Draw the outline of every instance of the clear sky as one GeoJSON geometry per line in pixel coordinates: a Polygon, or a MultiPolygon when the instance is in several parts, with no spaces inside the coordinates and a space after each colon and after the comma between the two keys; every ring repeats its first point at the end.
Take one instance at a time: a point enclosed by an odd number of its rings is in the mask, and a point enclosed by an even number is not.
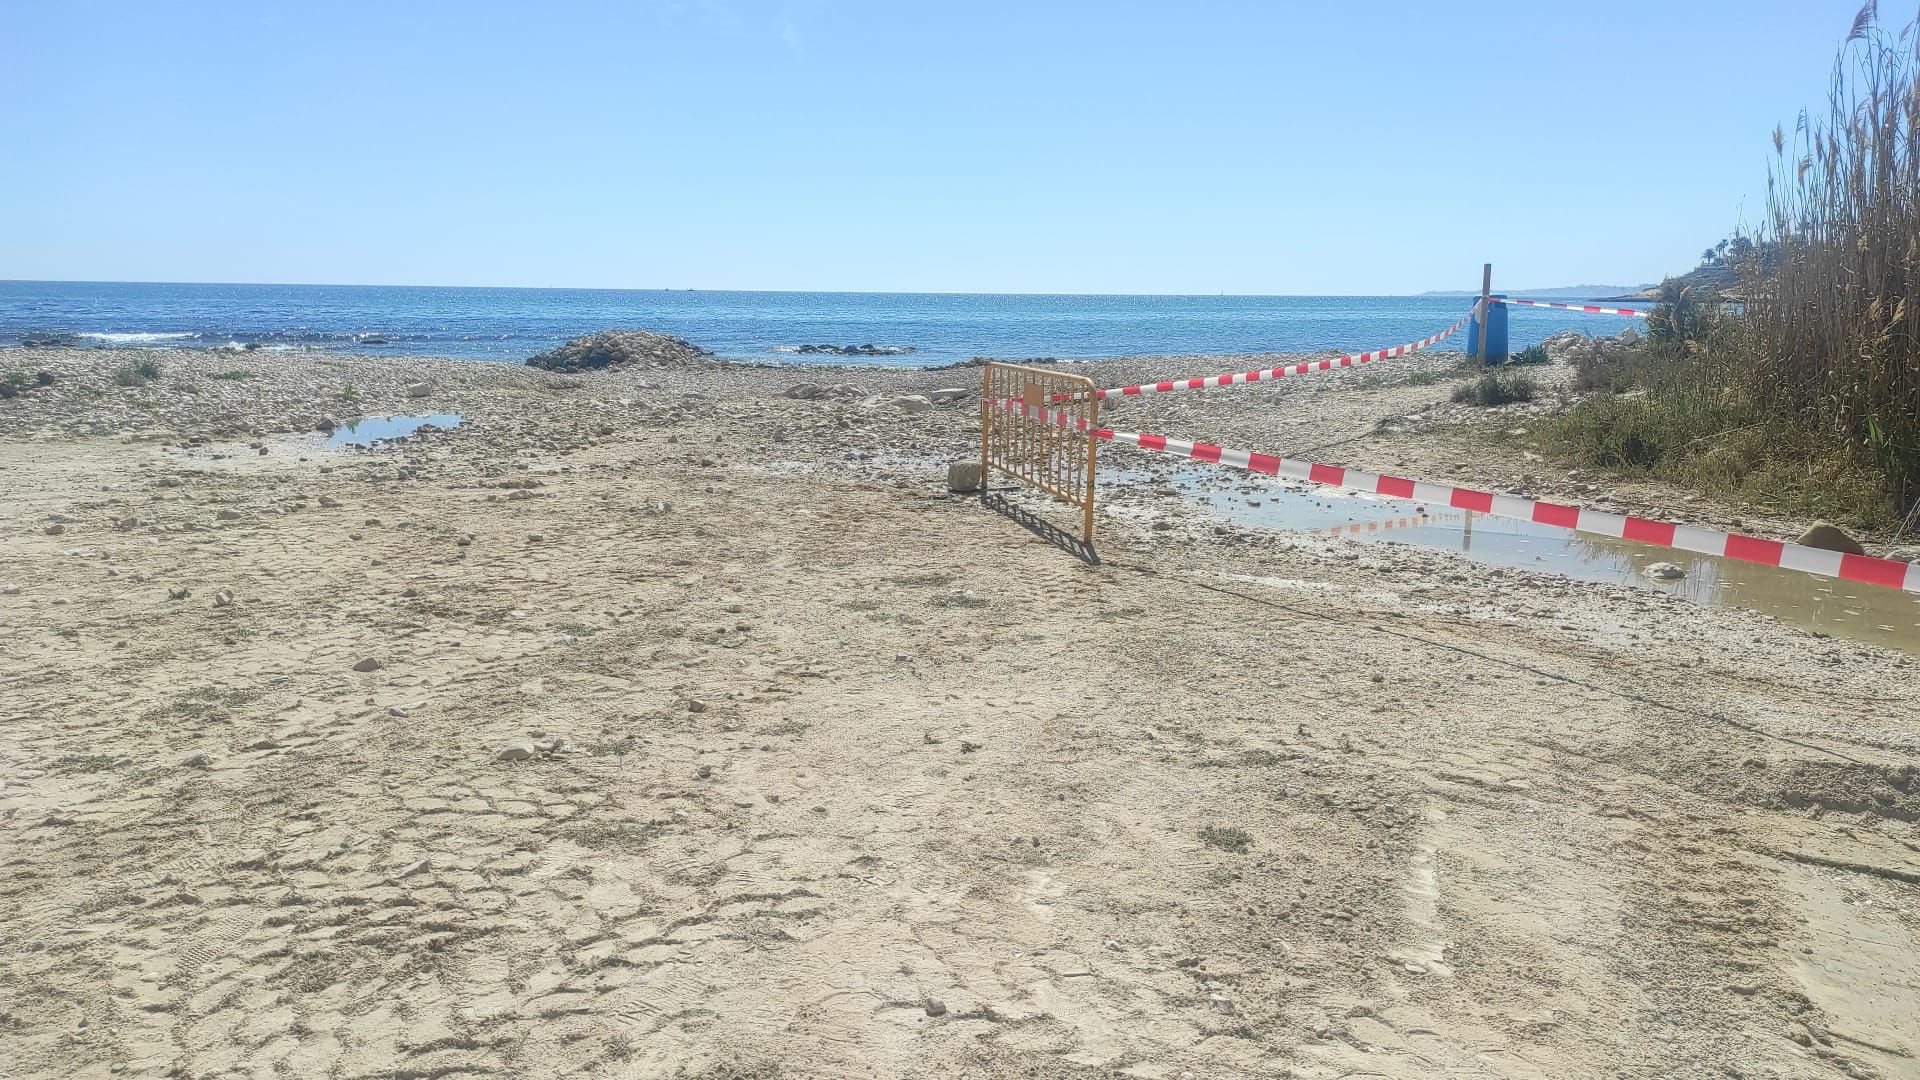
{"type": "Polygon", "coordinates": [[[754,0],[302,3],[0,0],[0,278],[993,292],[1349,294],[1476,288],[1483,260],[1507,287],[1648,281],[1690,267],[1702,249],[1763,209],[1770,129],[1817,102],[1859,0],[1648,0],[1496,6],[1388,0],[1302,3],[754,0]]]}

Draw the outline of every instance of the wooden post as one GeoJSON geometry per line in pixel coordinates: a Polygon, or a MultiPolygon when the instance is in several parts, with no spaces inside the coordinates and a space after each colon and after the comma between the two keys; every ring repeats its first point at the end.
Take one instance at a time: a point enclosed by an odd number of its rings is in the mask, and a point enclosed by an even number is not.
{"type": "Polygon", "coordinates": [[[1491,263],[1483,264],[1483,281],[1480,305],[1478,348],[1477,358],[1481,367],[1487,366],[1490,328],[1491,263]]]}

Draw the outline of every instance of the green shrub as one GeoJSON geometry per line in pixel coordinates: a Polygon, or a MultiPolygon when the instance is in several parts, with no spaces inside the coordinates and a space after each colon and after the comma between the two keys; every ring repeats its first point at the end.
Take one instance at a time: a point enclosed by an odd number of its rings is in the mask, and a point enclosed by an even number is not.
{"type": "Polygon", "coordinates": [[[1550,363],[1551,359],[1544,345],[1536,344],[1511,355],[1507,361],[1507,365],[1542,365],[1550,363]]]}
{"type": "Polygon", "coordinates": [[[1483,407],[1490,407],[1533,400],[1537,396],[1538,386],[1528,374],[1515,372],[1489,372],[1476,379],[1456,387],[1452,393],[1454,403],[1471,404],[1483,407]]]}

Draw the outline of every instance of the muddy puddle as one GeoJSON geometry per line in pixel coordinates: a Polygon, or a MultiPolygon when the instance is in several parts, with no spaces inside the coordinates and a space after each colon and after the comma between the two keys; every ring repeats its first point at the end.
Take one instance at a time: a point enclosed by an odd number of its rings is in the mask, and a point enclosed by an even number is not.
{"type": "Polygon", "coordinates": [[[444,413],[418,416],[382,416],[366,417],[334,429],[326,441],[327,448],[368,447],[380,442],[407,437],[425,427],[449,429],[459,426],[463,420],[459,414],[444,413]]]}
{"type": "Polygon", "coordinates": [[[1920,654],[1920,595],[1545,526],[1413,502],[1270,481],[1222,484],[1219,472],[1191,468],[1166,475],[1130,474],[1131,481],[1171,483],[1183,496],[1204,502],[1219,516],[1239,526],[1321,534],[1366,543],[1402,543],[1431,549],[1454,551],[1482,564],[1554,573],[1576,579],[1664,592],[1701,605],[1734,606],[1766,613],[1798,628],[1920,654]],[[1656,562],[1674,563],[1686,572],[1680,580],[1660,581],[1646,576],[1645,568],[1656,562]]]}

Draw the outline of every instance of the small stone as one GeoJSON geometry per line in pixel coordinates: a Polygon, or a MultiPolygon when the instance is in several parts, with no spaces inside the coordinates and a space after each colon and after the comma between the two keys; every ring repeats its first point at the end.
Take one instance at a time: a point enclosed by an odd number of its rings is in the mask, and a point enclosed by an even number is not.
{"type": "Polygon", "coordinates": [[[0,595],[4,595],[8,596],[17,595],[20,591],[17,585],[10,584],[0,585],[0,595]]]}
{"type": "Polygon", "coordinates": [[[457,545],[463,547],[469,546],[473,541],[473,535],[462,533],[456,541],[457,545]]]}
{"type": "Polygon", "coordinates": [[[65,526],[58,522],[47,525],[43,530],[46,535],[59,535],[65,533],[65,526]]]}
{"type": "Polygon", "coordinates": [[[404,880],[424,872],[430,869],[430,859],[421,859],[401,869],[395,876],[395,880],[404,880]]]}
{"type": "Polygon", "coordinates": [[[705,702],[699,699],[690,699],[687,704],[687,711],[696,714],[705,712],[707,708],[705,702]]]}
{"type": "Polygon", "coordinates": [[[184,587],[170,587],[168,591],[169,599],[177,601],[186,599],[190,597],[191,593],[190,588],[184,587]]]}
{"type": "Polygon", "coordinates": [[[343,504],[341,501],[334,497],[327,495],[321,495],[318,500],[318,505],[323,508],[340,508],[343,504]]]}
{"type": "Polygon", "coordinates": [[[940,999],[929,996],[924,1001],[924,1011],[930,1017],[937,1017],[945,1015],[948,1010],[946,1004],[940,999]]]}
{"type": "Polygon", "coordinates": [[[697,777],[701,779],[710,779],[714,768],[709,764],[703,764],[697,767],[696,772],[697,777]]]}
{"type": "Polygon", "coordinates": [[[424,382],[407,385],[406,393],[409,398],[425,398],[433,392],[430,385],[424,382]]]}
{"type": "Polygon", "coordinates": [[[1213,1012],[1225,1015],[1233,1015],[1236,1008],[1230,999],[1217,993],[1209,994],[1209,1007],[1213,1012]]]}
{"type": "Polygon", "coordinates": [[[1670,581],[1683,579],[1686,575],[1685,571],[1676,564],[1662,561],[1650,564],[1642,570],[1645,575],[1656,580],[1670,581]]]}
{"type": "Polygon", "coordinates": [[[230,508],[223,508],[216,513],[216,519],[223,521],[232,521],[239,520],[244,516],[240,511],[230,508]]]}
{"type": "Polygon", "coordinates": [[[352,670],[364,673],[379,670],[385,666],[384,661],[376,656],[367,656],[353,665],[352,670]]]}
{"type": "Polygon", "coordinates": [[[181,766],[195,768],[206,768],[211,766],[212,758],[206,752],[196,752],[182,759],[181,766]]]}
{"type": "Polygon", "coordinates": [[[213,606],[217,608],[221,608],[229,606],[234,602],[234,593],[229,589],[223,588],[217,591],[213,599],[213,606]]]}
{"type": "Polygon", "coordinates": [[[497,753],[495,760],[502,762],[510,762],[530,759],[539,752],[532,741],[521,741],[508,744],[497,753]]]}

